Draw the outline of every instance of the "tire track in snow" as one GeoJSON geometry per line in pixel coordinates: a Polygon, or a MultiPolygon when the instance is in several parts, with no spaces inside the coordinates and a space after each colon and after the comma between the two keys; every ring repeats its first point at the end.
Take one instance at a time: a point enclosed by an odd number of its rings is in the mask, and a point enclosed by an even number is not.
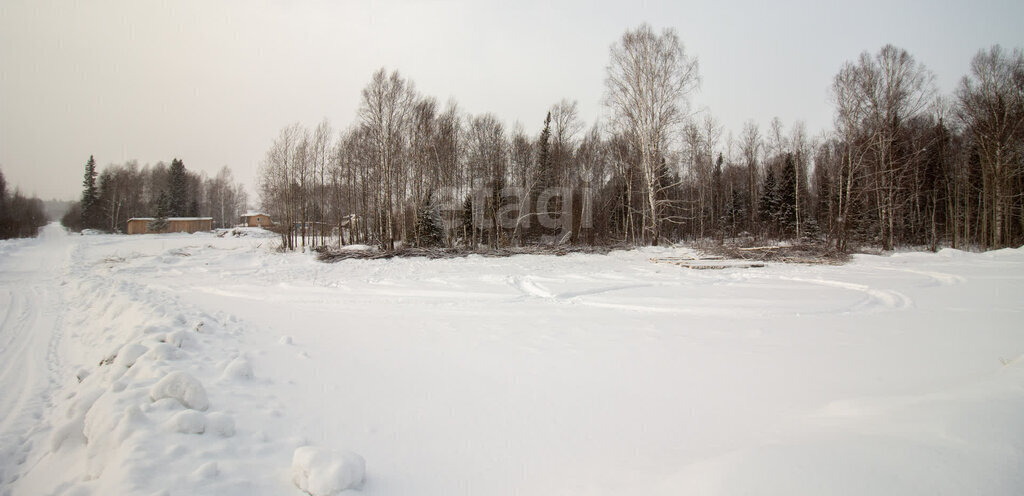
{"type": "Polygon", "coordinates": [[[32,242],[19,245],[19,250],[9,250],[0,285],[6,286],[10,303],[0,327],[0,334],[6,337],[0,357],[3,363],[0,372],[0,387],[4,392],[0,399],[0,481],[10,482],[18,478],[32,447],[31,437],[44,427],[38,422],[51,402],[61,369],[60,356],[57,349],[63,328],[60,313],[63,309],[59,281],[70,260],[67,239],[62,227],[50,225],[32,242]]]}
{"type": "Polygon", "coordinates": [[[950,286],[966,282],[966,278],[961,276],[942,272],[920,270],[903,268],[885,267],[878,267],[878,269],[890,271],[902,272],[911,274],[924,276],[935,282],[938,286],[950,286]]]}
{"type": "Polygon", "coordinates": [[[852,306],[850,310],[868,310],[879,306],[885,309],[894,310],[904,309],[913,306],[913,300],[901,292],[887,289],[875,289],[868,285],[828,279],[814,279],[785,276],[780,276],[779,279],[838,288],[859,292],[867,296],[866,300],[852,306]]]}

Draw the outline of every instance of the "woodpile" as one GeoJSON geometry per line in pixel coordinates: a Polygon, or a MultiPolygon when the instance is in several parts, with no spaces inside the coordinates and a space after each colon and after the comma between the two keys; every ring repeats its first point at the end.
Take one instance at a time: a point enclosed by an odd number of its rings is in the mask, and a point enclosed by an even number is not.
{"type": "Polygon", "coordinates": [[[594,254],[606,254],[611,251],[613,247],[589,246],[543,246],[535,246],[479,250],[474,250],[462,248],[399,248],[395,250],[342,250],[330,248],[318,249],[318,260],[328,263],[351,259],[362,260],[375,260],[397,258],[421,257],[429,259],[448,259],[465,257],[471,255],[478,255],[484,257],[506,257],[525,254],[562,256],[573,253],[594,254]]]}
{"type": "Polygon", "coordinates": [[[752,262],[740,260],[728,260],[718,256],[705,256],[703,257],[657,257],[649,259],[653,263],[668,264],[690,269],[701,270],[720,270],[730,268],[757,268],[764,267],[764,263],[760,262],[752,262]]]}

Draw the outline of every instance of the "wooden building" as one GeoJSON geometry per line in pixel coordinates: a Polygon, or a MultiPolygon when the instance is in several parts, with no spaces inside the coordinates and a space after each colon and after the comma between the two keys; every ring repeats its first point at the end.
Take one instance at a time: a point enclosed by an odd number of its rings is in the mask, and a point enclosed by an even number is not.
{"type": "Polygon", "coordinates": [[[248,212],[241,216],[241,221],[244,227],[263,227],[265,228],[274,226],[268,214],[257,212],[248,212]]]}
{"type": "Polygon", "coordinates": [[[151,228],[156,219],[154,218],[132,218],[127,221],[127,234],[165,233],[176,232],[180,232],[193,233],[201,231],[212,231],[212,217],[168,217],[165,229],[161,230],[155,230],[151,228]]]}

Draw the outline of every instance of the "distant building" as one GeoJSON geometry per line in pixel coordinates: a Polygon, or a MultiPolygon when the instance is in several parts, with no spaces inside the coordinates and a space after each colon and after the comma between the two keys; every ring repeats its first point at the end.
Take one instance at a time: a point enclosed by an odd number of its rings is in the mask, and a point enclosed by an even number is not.
{"type": "Polygon", "coordinates": [[[163,233],[176,232],[181,232],[192,233],[202,231],[212,231],[212,217],[170,217],[166,219],[167,223],[166,228],[155,232],[151,227],[156,218],[132,218],[127,221],[127,234],[163,233]]]}
{"type": "Polygon", "coordinates": [[[241,221],[244,226],[249,227],[272,227],[273,223],[269,215],[264,213],[256,212],[248,212],[241,216],[241,221]]]}

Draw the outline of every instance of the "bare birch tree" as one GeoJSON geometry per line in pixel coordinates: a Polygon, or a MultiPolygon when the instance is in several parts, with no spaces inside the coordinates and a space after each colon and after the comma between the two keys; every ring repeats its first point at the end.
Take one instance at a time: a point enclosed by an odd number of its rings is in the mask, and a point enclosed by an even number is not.
{"type": "Polygon", "coordinates": [[[647,217],[644,231],[645,239],[655,245],[660,242],[662,210],[657,194],[661,186],[663,173],[662,160],[671,130],[686,120],[689,108],[688,97],[699,85],[698,63],[696,59],[687,56],[675,30],[670,28],[657,35],[648,24],[643,24],[635,30],[627,31],[619,42],[612,46],[607,70],[605,104],[612,112],[612,127],[628,136],[633,141],[640,153],[640,168],[644,186],[647,217]]]}
{"type": "Polygon", "coordinates": [[[396,159],[400,152],[401,144],[401,133],[415,98],[415,91],[412,84],[401,77],[397,71],[393,71],[389,76],[383,68],[373,74],[370,84],[362,90],[362,100],[359,109],[360,122],[367,130],[376,152],[376,163],[380,180],[378,195],[380,207],[378,214],[378,229],[382,246],[394,250],[395,232],[394,218],[395,200],[396,159]]]}
{"type": "Polygon", "coordinates": [[[1003,247],[1007,235],[1013,197],[1022,193],[1013,191],[1012,179],[1023,173],[1021,162],[1024,151],[1020,143],[1024,140],[1024,53],[1018,48],[1007,54],[998,44],[987,50],[979,51],[971,63],[971,73],[963,78],[956,92],[958,103],[957,115],[969,132],[982,166],[984,203],[985,244],[997,248],[1003,247]]]}

